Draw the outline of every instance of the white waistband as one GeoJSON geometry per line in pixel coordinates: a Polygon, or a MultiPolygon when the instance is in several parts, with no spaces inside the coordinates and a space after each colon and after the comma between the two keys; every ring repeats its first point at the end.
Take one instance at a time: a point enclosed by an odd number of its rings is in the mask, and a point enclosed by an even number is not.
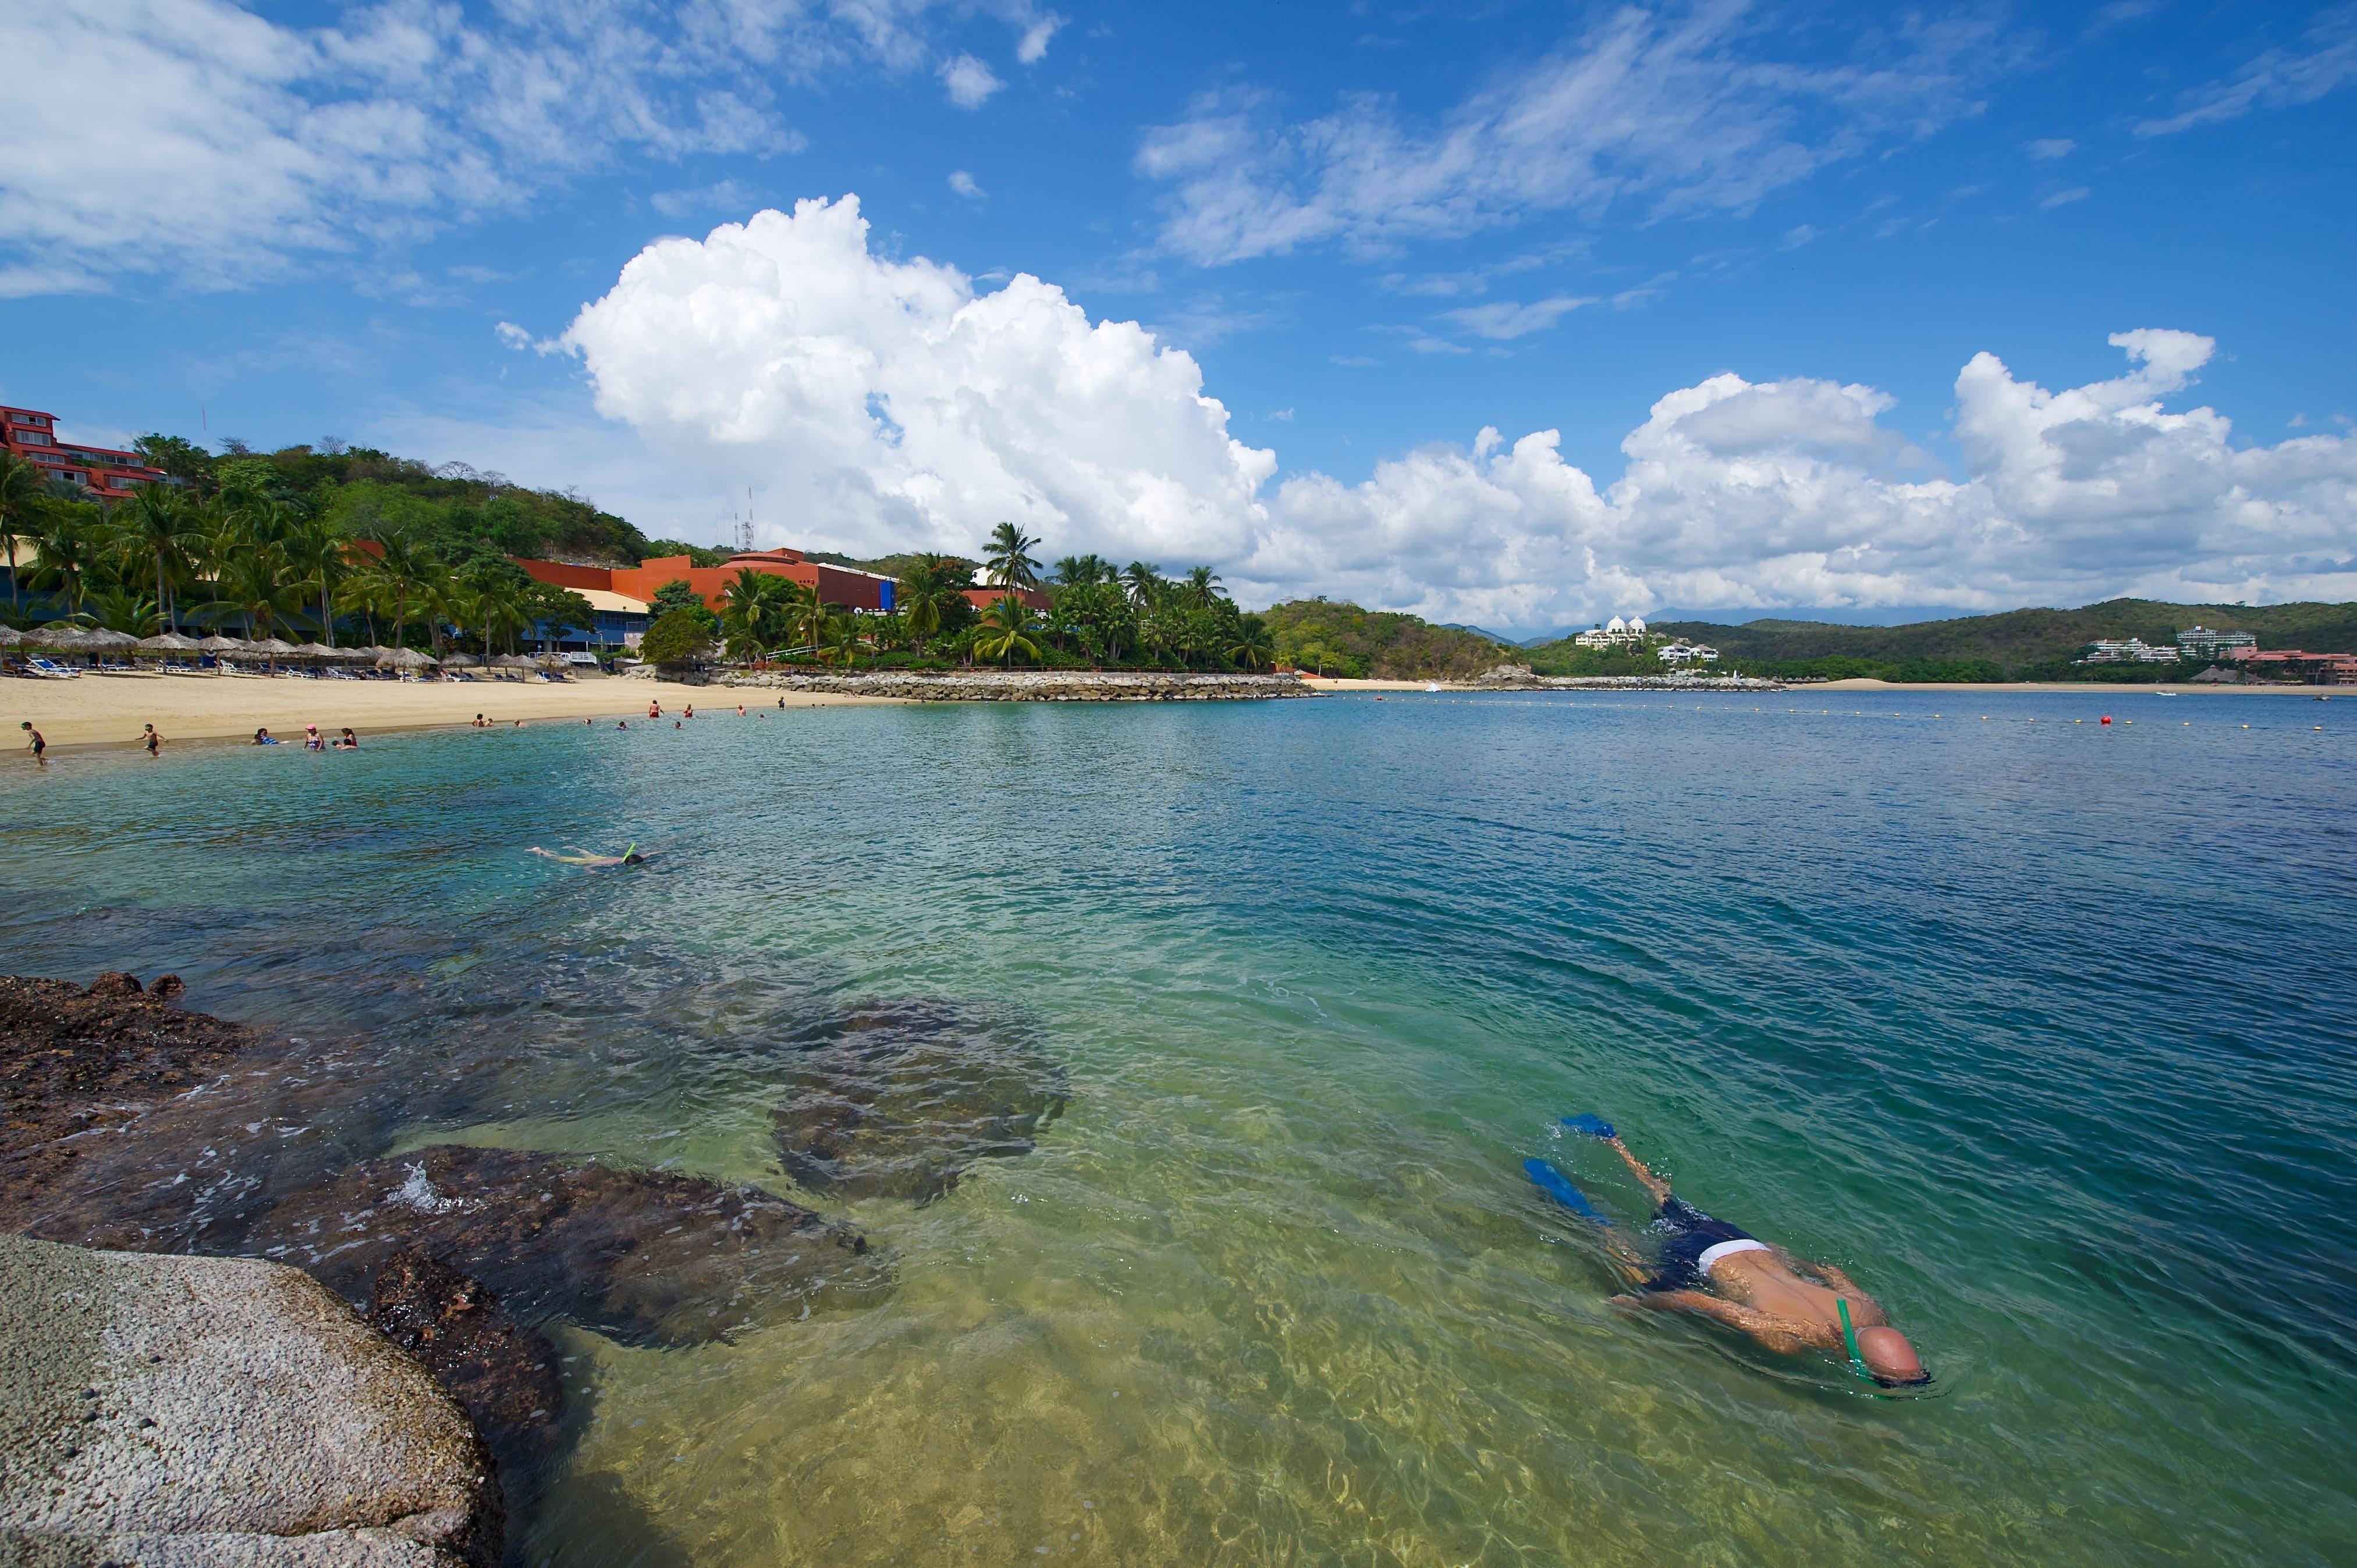
{"type": "Polygon", "coordinates": [[[1697,1271],[1706,1275],[1716,1263],[1730,1256],[1748,1251],[1770,1250],[1766,1243],[1754,1239],[1743,1239],[1718,1242],[1703,1251],[1697,1258],[1697,1271]]]}

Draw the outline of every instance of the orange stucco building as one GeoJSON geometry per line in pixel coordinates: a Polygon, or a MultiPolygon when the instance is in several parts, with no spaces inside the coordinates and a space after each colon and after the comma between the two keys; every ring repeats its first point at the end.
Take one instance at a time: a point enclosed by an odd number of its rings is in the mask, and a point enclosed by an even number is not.
{"type": "Polygon", "coordinates": [[[726,590],[743,569],[780,576],[817,589],[822,602],[858,610],[890,611],[895,604],[895,579],[855,569],[806,560],[799,550],[781,549],[736,553],[720,567],[695,567],[686,555],[642,560],[636,567],[608,568],[518,559],[517,564],[533,579],[576,591],[612,593],[646,604],[667,582],[684,581],[716,613],[723,608],[726,590]]]}

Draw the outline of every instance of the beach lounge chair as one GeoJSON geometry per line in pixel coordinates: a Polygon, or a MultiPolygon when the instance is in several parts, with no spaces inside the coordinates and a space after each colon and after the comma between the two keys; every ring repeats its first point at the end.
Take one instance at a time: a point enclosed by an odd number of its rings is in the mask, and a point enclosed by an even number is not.
{"type": "Polygon", "coordinates": [[[26,673],[40,678],[56,679],[69,679],[77,677],[80,671],[46,657],[32,657],[26,661],[26,673]]]}

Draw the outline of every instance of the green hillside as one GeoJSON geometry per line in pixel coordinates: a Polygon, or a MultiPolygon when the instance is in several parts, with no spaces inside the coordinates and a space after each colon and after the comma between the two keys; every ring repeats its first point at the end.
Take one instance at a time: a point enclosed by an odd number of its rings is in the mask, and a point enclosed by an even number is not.
{"type": "MultiPolygon", "coordinates": [[[[2138,638],[2151,644],[2173,644],[2179,630],[2194,626],[2254,633],[2261,649],[2357,650],[2357,604],[2298,603],[2270,606],[2182,605],[2125,597],[2075,609],[2036,608],[1886,627],[1857,626],[1770,618],[1733,625],[1697,621],[1653,622],[1651,631],[1715,646],[1725,655],[1720,667],[1774,676],[1876,677],[1904,681],[2099,679],[2150,681],[2190,671],[2152,665],[2079,668],[2071,662],[2094,639],[2138,638]]],[[[1532,663],[1542,673],[1619,673],[1658,663],[1631,655],[1603,656],[1576,647],[1566,639],[1533,650],[1532,663]]]]}
{"type": "Polygon", "coordinates": [[[1400,680],[1458,678],[1474,676],[1511,659],[1520,663],[1520,654],[1482,635],[1436,626],[1412,615],[1371,611],[1353,604],[1314,599],[1275,605],[1264,615],[1281,660],[1330,675],[1400,680]]]}

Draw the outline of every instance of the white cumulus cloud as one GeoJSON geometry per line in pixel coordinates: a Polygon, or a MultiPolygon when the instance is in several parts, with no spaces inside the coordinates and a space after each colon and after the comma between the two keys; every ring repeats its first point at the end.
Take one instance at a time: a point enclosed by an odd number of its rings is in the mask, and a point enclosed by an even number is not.
{"type": "Polygon", "coordinates": [[[2050,392],[1982,352],[1955,379],[1953,432],[1963,467],[1950,473],[1883,423],[1895,403],[1878,388],[1813,379],[1754,381],[1729,372],[1665,394],[1621,444],[1622,471],[1601,479],[1564,460],[1556,430],[1433,445],[1387,458],[1356,484],[1314,471],[1276,478],[1276,454],[1239,442],[1193,359],[1133,323],[1094,322],[1062,290],[1025,274],[988,294],[952,266],[876,255],[854,197],[650,245],[562,339],[584,359],[600,413],[635,425],[667,469],[706,476],[716,495],[757,486],[779,540],[874,553],[924,546],[969,552],[997,521],[1015,520],[1062,553],[1215,565],[1241,597],[1261,600],[1320,592],[1446,620],[1541,630],[1663,605],[1737,610],[1939,604],[1966,611],[2141,594],[2182,600],[2357,596],[2357,436],[2309,435],[2268,446],[2236,444],[2229,420],[2212,409],[2169,410],[2216,350],[2212,338],[2142,328],[2112,338],[2130,363],[2120,378],[2050,392]]]}
{"type": "Polygon", "coordinates": [[[964,170],[955,170],[949,176],[947,183],[953,193],[970,199],[981,199],[987,194],[969,172],[964,170]]]}
{"type": "Polygon", "coordinates": [[[794,537],[878,552],[925,546],[968,551],[996,521],[1014,521],[1068,547],[1146,558],[1230,559],[1246,554],[1265,516],[1257,494],[1275,469],[1275,456],[1231,438],[1226,408],[1204,393],[1197,362],[1130,323],[1092,322],[1060,289],[1025,274],[986,295],[952,266],[874,255],[856,197],[808,201],[714,230],[706,239],[659,241],[628,263],[612,290],[583,309],[565,338],[593,376],[598,412],[633,424],[658,449],[787,498],[794,537]]]}

